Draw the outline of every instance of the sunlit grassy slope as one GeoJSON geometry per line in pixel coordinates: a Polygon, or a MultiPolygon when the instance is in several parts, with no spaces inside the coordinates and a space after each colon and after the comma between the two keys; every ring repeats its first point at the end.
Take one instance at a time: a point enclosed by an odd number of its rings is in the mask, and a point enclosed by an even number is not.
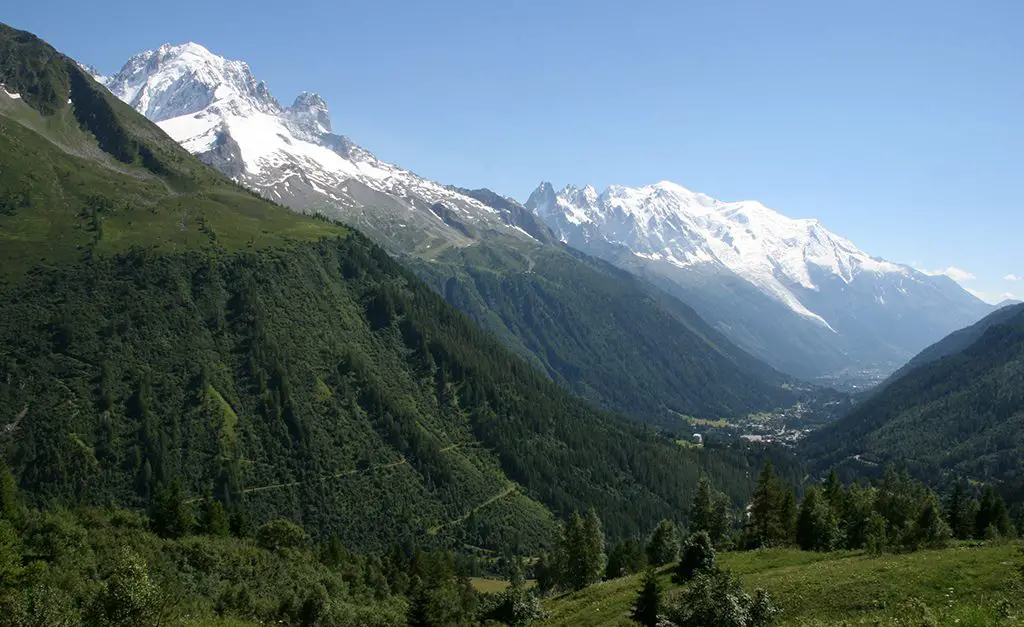
{"type": "MultiPolygon", "coordinates": [[[[960,545],[949,549],[873,557],[860,552],[816,553],[787,549],[721,554],[720,564],[738,574],[747,589],[765,588],[782,609],[781,623],[787,625],[850,625],[901,624],[979,625],[1020,624],[1020,608],[1005,607],[1020,600],[1015,567],[1019,556],[1014,545],[976,546],[960,545]]],[[[638,575],[609,581],[576,593],[555,597],[546,604],[551,625],[628,625],[630,611],[642,578],[638,575]]],[[[676,589],[669,568],[661,571],[666,593],[676,589]]]]}

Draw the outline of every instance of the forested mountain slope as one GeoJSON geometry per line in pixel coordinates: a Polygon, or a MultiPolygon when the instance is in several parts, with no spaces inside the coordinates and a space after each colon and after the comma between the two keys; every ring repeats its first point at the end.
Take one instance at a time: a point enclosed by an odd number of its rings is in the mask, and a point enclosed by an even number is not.
{"type": "Polygon", "coordinates": [[[703,471],[738,502],[748,494],[758,454],[738,449],[688,450],[635,424],[591,408],[515,357],[357,232],[262,201],[206,167],[91,79],[79,66],[30,34],[0,26],[0,300],[0,449],[29,496],[42,503],[146,505],[156,488],[177,478],[194,499],[210,490],[231,509],[259,522],[281,516],[298,520],[319,537],[335,533],[346,546],[363,550],[402,540],[532,548],[548,539],[555,516],[595,506],[612,537],[638,532],[685,509],[703,471]]]}
{"type": "Polygon", "coordinates": [[[629,273],[570,248],[522,243],[492,241],[461,249],[452,249],[434,259],[410,263],[413,269],[455,306],[572,392],[605,406],[671,428],[684,426],[679,415],[707,418],[744,415],[766,408],[792,405],[797,397],[784,376],[737,348],[682,303],[629,273]]]}
{"type": "MultiPolygon", "coordinates": [[[[820,469],[841,463],[854,466],[892,462],[906,463],[910,468],[934,481],[951,472],[979,480],[1011,480],[1021,477],[1024,449],[1024,310],[1018,310],[996,324],[991,324],[965,349],[925,363],[910,370],[855,408],[850,414],[834,424],[810,435],[804,445],[804,451],[820,469]]],[[[962,333],[939,344],[961,342],[962,333]]]]}

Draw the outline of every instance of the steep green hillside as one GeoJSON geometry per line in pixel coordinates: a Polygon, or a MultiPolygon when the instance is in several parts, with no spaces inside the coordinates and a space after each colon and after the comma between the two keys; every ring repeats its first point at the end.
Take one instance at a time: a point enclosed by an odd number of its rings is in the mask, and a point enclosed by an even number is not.
{"type": "Polygon", "coordinates": [[[521,356],[539,366],[554,380],[576,394],[604,406],[665,427],[679,427],[681,414],[701,418],[731,417],[792,405],[797,397],[783,376],[734,346],[685,305],[626,272],[577,251],[556,245],[533,245],[521,242],[491,240],[466,248],[452,249],[428,261],[408,260],[409,265],[451,303],[521,356]]]}
{"type": "Polygon", "coordinates": [[[344,229],[323,222],[297,219],[284,210],[258,199],[200,163],[157,128],[88,77],[78,66],[32,35],[0,25],[0,81],[8,92],[20,95],[16,100],[0,93],[0,139],[4,146],[0,185],[0,280],[18,280],[30,268],[78,261],[140,247],[165,252],[200,248],[212,252],[256,249],[344,234],[344,229]]]}
{"type": "Polygon", "coordinates": [[[0,79],[20,100],[0,95],[0,277],[0,447],[23,487],[37,503],[146,505],[158,486],[176,479],[193,499],[210,490],[230,508],[258,522],[281,516],[298,520],[320,538],[334,533],[349,547],[370,549],[399,541],[534,549],[548,540],[555,516],[596,506],[612,537],[639,532],[684,510],[703,471],[738,502],[746,496],[761,454],[736,448],[692,450],[579,401],[510,353],[359,234],[261,201],[206,168],[91,80],[76,64],[31,35],[3,27],[0,31],[0,79]]]}
{"type": "Polygon", "coordinates": [[[1011,480],[1021,475],[1021,459],[1024,454],[1024,324],[1024,311],[1019,311],[1001,323],[991,325],[966,349],[914,368],[854,409],[848,416],[808,437],[802,449],[822,469],[841,462],[855,469],[890,462],[904,463],[922,476],[938,481],[942,473],[951,472],[980,480],[1011,480]]]}

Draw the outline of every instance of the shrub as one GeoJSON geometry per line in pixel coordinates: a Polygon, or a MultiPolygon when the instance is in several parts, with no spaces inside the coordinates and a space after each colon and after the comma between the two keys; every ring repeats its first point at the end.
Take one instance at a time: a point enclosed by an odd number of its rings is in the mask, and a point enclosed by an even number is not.
{"type": "Polygon", "coordinates": [[[766,591],[758,590],[753,598],[744,591],[738,579],[729,572],[715,569],[698,573],[687,588],[672,597],[665,603],[664,618],[659,624],[680,627],[760,627],[773,624],[779,611],[766,591]]]}
{"type": "Polygon", "coordinates": [[[691,580],[696,574],[714,570],[716,566],[716,553],[709,534],[702,531],[691,535],[684,544],[681,558],[673,577],[674,581],[681,583],[691,580]]]}
{"type": "Polygon", "coordinates": [[[649,563],[654,566],[658,566],[671,563],[678,559],[680,549],[679,534],[675,523],[669,520],[662,520],[653,533],[647,547],[647,554],[649,563]]]}
{"type": "Polygon", "coordinates": [[[292,549],[305,548],[309,542],[309,537],[301,526],[293,522],[283,519],[277,519],[262,525],[257,532],[257,543],[263,548],[270,550],[292,549]]]}

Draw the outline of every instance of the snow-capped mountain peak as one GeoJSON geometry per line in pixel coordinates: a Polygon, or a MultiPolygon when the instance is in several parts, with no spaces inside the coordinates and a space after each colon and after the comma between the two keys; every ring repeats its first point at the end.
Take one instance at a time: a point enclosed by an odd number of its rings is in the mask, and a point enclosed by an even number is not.
{"type": "Polygon", "coordinates": [[[334,134],[328,105],[319,94],[302,91],[290,106],[283,108],[264,83],[256,79],[246,62],[222,58],[201,45],[191,42],[178,45],[167,44],[133,56],[117,74],[102,81],[115,95],[152,120],[193,154],[264,196],[302,211],[315,211],[350,221],[368,230],[385,232],[397,240],[431,244],[442,241],[469,242],[480,232],[500,231],[521,237],[511,218],[472,198],[379,159],[344,136],[334,134]],[[419,236],[398,237],[394,234],[411,223],[420,223],[419,236]]]}
{"type": "Polygon", "coordinates": [[[829,327],[827,320],[804,305],[792,290],[795,285],[810,290],[818,289],[815,276],[834,276],[849,284],[860,272],[909,274],[910,268],[874,259],[847,240],[830,232],[816,220],[788,218],[757,201],[724,202],[668,181],[636,188],[612,185],[599,195],[590,185],[581,189],[570,185],[552,196],[550,184],[541,184],[526,206],[545,219],[556,233],[566,242],[602,240],[627,247],[636,257],[667,262],[680,267],[708,264],[720,264],[802,315],[829,327]]]}
{"type": "Polygon", "coordinates": [[[132,57],[119,72],[106,81],[106,86],[123,100],[154,121],[161,121],[199,112],[214,104],[241,112],[252,110],[268,113],[279,113],[282,109],[264,84],[256,80],[247,64],[241,61],[228,60],[211,52],[200,44],[189,42],[180,45],[165,44],[154,50],[145,51],[132,57]]]}
{"type": "Polygon", "coordinates": [[[332,130],[329,110],[326,103],[319,94],[304,91],[297,96],[292,106],[286,110],[286,114],[304,131],[314,135],[330,134],[332,130]]]}

